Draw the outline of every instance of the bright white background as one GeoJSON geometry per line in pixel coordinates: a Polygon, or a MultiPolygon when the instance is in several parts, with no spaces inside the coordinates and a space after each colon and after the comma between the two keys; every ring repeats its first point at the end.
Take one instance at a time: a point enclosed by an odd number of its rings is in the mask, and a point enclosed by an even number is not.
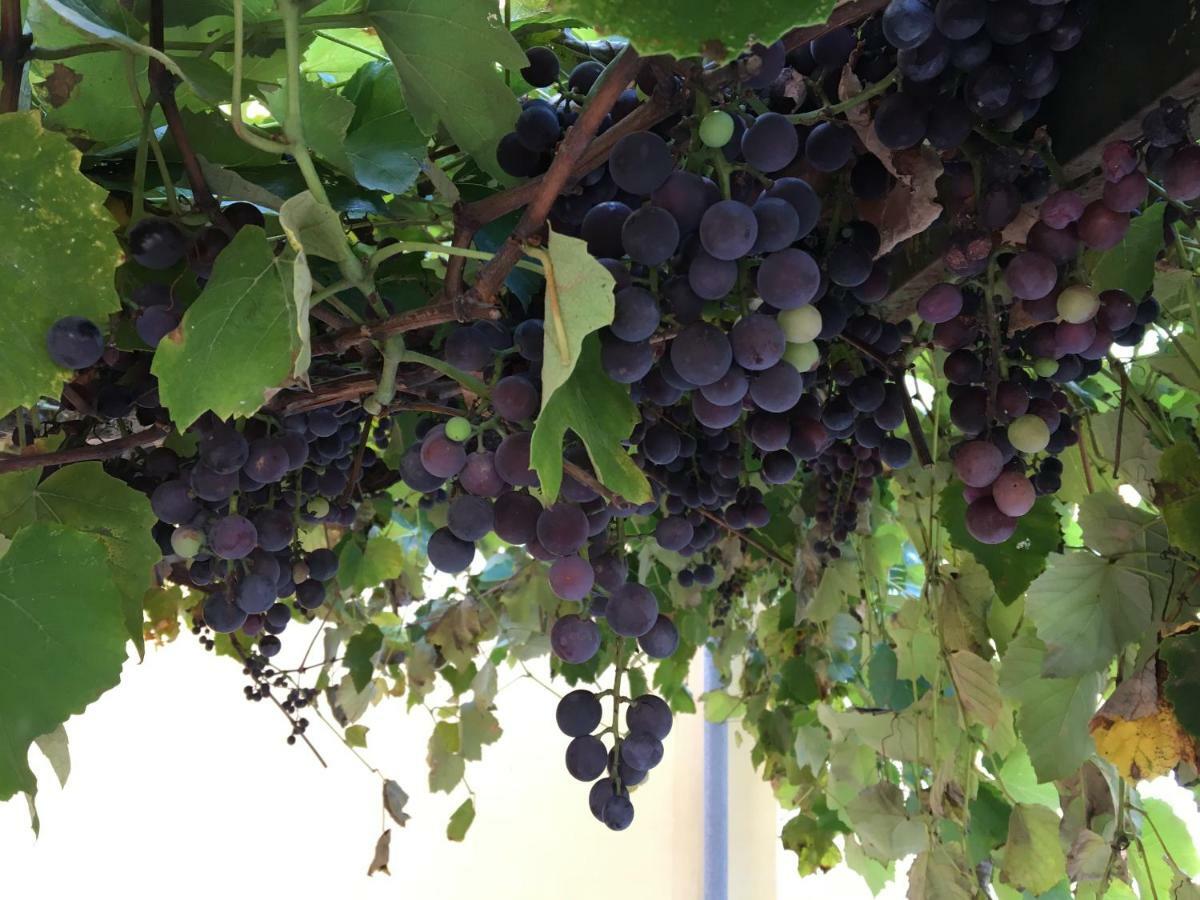
{"type": "MultiPolygon", "coordinates": [[[[464,844],[447,842],[444,824],[466,793],[429,795],[425,751],[431,720],[421,708],[406,714],[403,700],[389,700],[368,712],[370,762],[408,789],[412,819],[404,829],[393,827],[391,876],[364,876],[381,827],[380,782],[316,720],[309,733],[331,767],[323,770],[305,747],[285,745],[288,723],[271,704],[244,701],[241,670],[233,661],[206,654],[186,632],[173,646],[148,650],[145,664],[127,663],[122,683],[68,725],[73,771],[64,791],[37,750],[30,754],[40,785],[41,838],[35,841],[20,797],[0,807],[0,898],[210,898],[227,892],[240,898],[282,893],[294,900],[435,896],[441,900],[612,900],[695,900],[701,896],[701,725],[698,716],[679,717],[667,744],[667,759],[635,796],[638,817],[628,832],[613,835],[593,820],[586,806],[587,786],[571,779],[561,765],[565,739],[554,726],[554,696],[527,678],[504,672],[496,706],[506,734],[466,770],[477,797],[478,817],[464,844]]],[[[741,749],[731,742],[730,900],[865,900],[870,893],[848,869],[802,880],[795,875],[794,856],[778,848],[776,807],[741,749]]],[[[1200,835],[1200,815],[1181,791],[1174,806],[1200,835]]],[[[891,884],[884,895],[892,900],[903,896],[903,884],[891,884]]],[[[301,634],[289,633],[291,649],[302,646],[301,634]]]]}

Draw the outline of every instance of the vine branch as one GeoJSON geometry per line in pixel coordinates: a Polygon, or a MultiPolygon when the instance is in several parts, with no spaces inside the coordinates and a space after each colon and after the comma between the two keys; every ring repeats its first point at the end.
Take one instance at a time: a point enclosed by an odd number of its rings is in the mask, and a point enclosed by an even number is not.
{"type": "Polygon", "coordinates": [[[160,443],[172,432],[167,426],[157,425],[145,430],[110,441],[46,453],[22,454],[0,454],[0,475],[34,468],[114,458],[130,450],[160,443]]]}
{"type": "Polygon", "coordinates": [[[0,93],[0,113],[16,112],[19,107],[22,80],[25,58],[30,46],[31,36],[22,33],[21,0],[2,0],[0,7],[0,79],[2,86],[0,93]]]}

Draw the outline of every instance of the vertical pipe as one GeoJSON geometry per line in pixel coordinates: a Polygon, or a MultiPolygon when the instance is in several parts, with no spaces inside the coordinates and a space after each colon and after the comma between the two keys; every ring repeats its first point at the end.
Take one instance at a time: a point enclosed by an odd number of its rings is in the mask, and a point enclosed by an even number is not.
{"type": "MultiPolygon", "coordinates": [[[[703,736],[704,858],[704,900],[728,900],[728,726],[725,722],[713,723],[705,721],[703,736]]],[[[710,651],[707,647],[704,652],[704,691],[718,690],[723,687],[710,651]]]]}

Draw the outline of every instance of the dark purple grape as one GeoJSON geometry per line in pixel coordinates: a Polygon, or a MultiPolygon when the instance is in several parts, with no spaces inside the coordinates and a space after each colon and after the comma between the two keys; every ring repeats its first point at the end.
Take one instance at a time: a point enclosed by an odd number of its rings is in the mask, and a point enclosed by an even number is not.
{"type": "Polygon", "coordinates": [[[497,145],[496,154],[497,163],[505,173],[516,178],[527,178],[540,174],[545,168],[542,154],[531,151],[522,143],[515,132],[510,132],[501,137],[497,145]]]}
{"type": "Polygon", "coordinates": [[[520,71],[521,77],[530,85],[536,87],[547,87],[555,83],[560,71],[560,63],[554,51],[548,47],[539,46],[530,48],[526,52],[528,65],[520,71]]]}
{"type": "Polygon", "coordinates": [[[639,771],[648,771],[662,761],[664,749],[661,741],[648,733],[640,732],[630,732],[621,743],[620,748],[621,760],[632,768],[639,771]]]}
{"type": "Polygon", "coordinates": [[[706,252],[716,259],[730,261],[738,259],[750,252],[757,237],[757,220],[751,207],[734,200],[723,200],[710,206],[702,217],[699,230],[701,242],[706,252]]]}
{"type": "Polygon", "coordinates": [[[757,43],[751,47],[751,55],[755,60],[746,63],[746,71],[749,77],[745,81],[745,86],[753,90],[759,90],[767,87],[776,80],[785,65],[787,52],[781,40],[768,45],[757,43]]]}
{"type": "Polygon", "coordinates": [[[1176,150],[1164,166],[1163,186],[1168,197],[1178,202],[1189,202],[1200,197],[1200,148],[1191,143],[1176,150]]]}
{"type": "Polygon", "coordinates": [[[515,122],[514,131],[524,147],[534,153],[542,153],[551,151],[560,139],[562,133],[557,113],[550,105],[530,104],[521,113],[515,122]]]}
{"type": "Polygon", "coordinates": [[[842,242],[835,246],[830,253],[827,262],[827,268],[830,281],[842,287],[856,287],[863,284],[869,278],[873,268],[873,254],[850,242],[842,242]]]}
{"type": "Polygon", "coordinates": [[[209,544],[214,554],[221,559],[231,560],[240,559],[250,554],[258,544],[257,530],[252,522],[244,517],[236,514],[231,514],[215,521],[209,529],[209,544]]]}
{"type": "Polygon", "coordinates": [[[275,484],[282,480],[289,470],[290,458],[282,442],[275,438],[261,438],[249,443],[247,460],[241,470],[260,484],[275,484]]]}
{"type": "Polygon", "coordinates": [[[610,201],[598,204],[590,209],[584,218],[581,226],[580,235],[587,243],[589,253],[598,257],[620,258],[625,255],[622,240],[622,230],[625,222],[633,212],[630,207],[618,201],[610,201]]]}
{"type": "Polygon", "coordinates": [[[601,365],[607,375],[617,383],[630,384],[640,381],[649,373],[654,363],[654,350],[649,341],[627,342],[606,333],[601,335],[601,365]]]}
{"type": "Polygon", "coordinates": [[[705,211],[715,201],[711,190],[715,190],[715,186],[709,179],[681,170],[673,170],[664,183],[651,194],[651,204],[667,211],[675,220],[679,233],[686,235],[696,230],[705,211]]]}
{"type": "Polygon", "coordinates": [[[931,81],[941,75],[946,69],[950,61],[950,44],[939,34],[935,32],[917,47],[900,51],[897,55],[897,67],[907,82],[918,84],[931,81]]]}
{"type": "Polygon", "coordinates": [[[643,131],[629,134],[621,138],[613,148],[608,161],[608,172],[615,183],[623,190],[636,195],[648,195],[665,182],[675,165],[669,147],[663,139],[653,132],[643,131]]]}
{"type": "Polygon", "coordinates": [[[679,641],[679,634],[671,619],[660,613],[651,629],[637,639],[640,648],[650,657],[654,659],[664,659],[670,657],[678,647],[679,641]]]}
{"type": "Polygon", "coordinates": [[[199,511],[200,507],[190,497],[187,484],[180,480],[170,480],[162,483],[155,488],[150,498],[151,509],[160,520],[177,526],[191,521],[199,511]]]}
{"type": "Polygon", "coordinates": [[[658,614],[658,605],[653,593],[642,585],[628,583],[611,593],[606,611],[606,617],[610,626],[616,634],[627,637],[639,637],[649,631],[656,622],[658,614]]]}
{"type": "Polygon", "coordinates": [[[660,465],[666,465],[678,458],[681,445],[679,432],[662,421],[648,428],[640,443],[642,451],[651,462],[660,465]]]}
{"type": "Polygon", "coordinates": [[[581,664],[591,659],[599,649],[601,638],[599,630],[595,623],[572,614],[560,617],[553,625],[550,636],[551,648],[555,655],[565,662],[575,664],[581,664]]]}
{"type": "Polygon", "coordinates": [[[466,570],[473,561],[475,554],[475,546],[473,542],[463,540],[454,535],[449,528],[443,527],[434,531],[430,537],[427,548],[427,557],[430,564],[440,571],[450,574],[456,574],[466,570]]]}
{"type": "Polygon", "coordinates": [[[935,102],[929,112],[926,136],[932,146],[943,151],[958,149],[970,134],[972,125],[970,112],[962,101],[953,97],[940,97],[935,102]]]}
{"type": "Polygon", "coordinates": [[[758,408],[767,412],[776,413],[788,412],[796,405],[803,391],[803,376],[787,361],[781,361],[752,378],[749,391],[750,397],[758,408]]]}
{"type": "Polygon", "coordinates": [[[466,371],[478,372],[485,368],[492,359],[495,351],[489,346],[484,333],[470,326],[457,326],[448,336],[443,346],[443,355],[449,364],[466,371]]]}
{"type": "Polygon", "coordinates": [[[968,505],[965,518],[965,522],[968,533],[977,540],[986,544],[999,544],[1009,539],[1016,529],[1017,520],[1002,513],[991,496],[987,496],[975,500],[968,505]]]}
{"type": "Polygon", "coordinates": [[[1016,90],[1016,83],[1009,67],[999,63],[988,63],[972,74],[967,84],[964,94],[964,98],[970,110],[975,114],[986,119],[995,118],[1003,113],[1012,99],[1016,90]]]}
{"type": "Polygon", "coordinates": [[[586,95],[591,89],[604,70],[603,64],[594,60],[585,60],[574,67],[568,77],[568,87],[572,92],[586,95]]]}
{"type": "Polygon", "coordinates": [[[795,127],[784,115],[768,112],[758,116],[741,137],[741,152],[747,163],[763,172],[770,173],[784,169],[794,160],[799,150],[799,137],[795,127]]]}
{"type": "Polygon", "coordinates": [[[799,233],[799,220],[794,208],[787,202],[778,198],[762,197],[752,207],[758,223],[758,234],[752,252],[756,254],[782,250],[789,246],[796,240],[799,233]]]}
{"type": "Polygon", "coordinates": [[[718,300],[728,295],[738,281],[738,266],[735,261],[718,259],[705,252],[698,252],[689,265],[687,275],[687,285],[701,300],[718,300]]]}
{"type": "Polygon", "coordinates": [[[620,291],[616,294],[614,304],[614,319],[610,326],[613,335],[626,342],[637,342],[649,338],[656,330],[660,322],[660,314],[657,301],[654,295],[644,288],[633,286],[620,291]]]}
{"type": "Polygon", "coordinates": [[[607,763],[607,751],[602,741],[589,735],[583,735],[573,738],[568,745],[565,758],[567,771],[578,780],[591,781],[597,778],[605,771],[607,763]]]}
{"type": "Polygon", "coordinates": [[[951,62],[959,71],[969,73],[976,71],[989,60],[993,47],[991,40],[985,32],[981,31],[969,38],[951,43],[951,62]]]}
{"type": "Polygon", "coordinates": [[[776,320],[770,316],[754,313],[739,320],[732,328],[729,337],[734,360],[744,369],[755,371],[765,370],[776,364],[782,358],[786,345],[784,333],[776,320]]]}
{"type": "Polygon", "coordinates": [[[898,150],[906,149],[917,145],[925,138],[929,116],[929,110],[925,104],[910,94],[904,93],[896,93],[885,98],[877,108],[873,122],[876,135],[881,143],[889,149],[898,150]]]}
{"type": "Polygon", "coordinates": [[[1149,185],[1145,175],[1138,171],[1134,171],[1115,182],[1106,182],[1103,191],[1102,199],[1105,206],[1116,212],[1129,213],[1136,211],[1145,203],[1149,192],[1149,185]]]}
{"type": "Polygon", "coordinates": [[[522,375],[510,375],[500,379],[492,389],[490,398],[494,411],[504,419],[514,422],[526,421],[537,414],[540,400],[537,389],[529,379],[522,375]]]}
{"type": "Polygon", "coordinates": [[[66,368],[77,370],[88,368],[98,362],[103,355],[105,348],[104,335],[94,322],[80,316],[69,316],[57,320],[48,331],[46,338],[46,344],[49,355],[56,365],[66,368]]]}
{"type": "Polygon", "coordinates": [[[443,425],[438,425],[427,433],[421,443],[420,460],[425,469],[431,474],[442,479],[455,476],[462,470],[466,460],[466,452],[461,443],[451,440],[445,436],[445,429],[443,425]]]}
{"type": "Polygon", "coordinates": [[[575,553],[585,544],[589,535],[589,527],[586,514],[577,506],[567,503],[559,502],[545,509],[538,518],[536,527],[537,539],[546,550],[556,556],[564,556],[575,553]]]}
{"type": "Polygon", "coordinates": [[[938,324],[951,321],[962,311],[964,300],[962,292],[957,286],[945,282],[934,286],[926,291],[918,301],[917,312],[921,319],[932,324],[938,324]]]}
{"type": "Polygon", "coordinates": [[[679,227],[670,212],[658,206],[647,205],[632,213],[625,221],[622,227],[621,240],[627,256],[635,262],[652,267],[661,265],[674,255],[679,243],[679,227]]]}
{"type": "Polygon", "coordinates": [[[461,540],[473,542],[481,539],[492,531],[494,522],[493,504],[486,499],[468,494],[464,494],[454,499],[449,505],[447,515],[447,526],[452,533],[461,540]]]}
{"type": "Polygon", "coordinates": [[[150,269],[163,270],[170,269],[183,260],[187,247],[187,239],[179,227],[169,220],[151,217],[141,219],[130,228],[127,236],[130,254],[138,264],[150,269]]]}
{"type": "Polygon", "coordinates": [[[776,180],[774,185],[763,196],[782,199],[790,203],[797,213],[799,222],[797,240],[802,239],[810,233],[820,218],[821,202],[818,196],[808,182],[800,178],[787,177],[776,180]]]}
{"type": "Polygon", "coordinates": [[[587,597],[594,584],[594,572],[589,562],[581,557],[572,555],[559,558],[552,563],[548,575],[548,581],[555,595],[562,599],[570,601],[580,601],[587,597]]]}
{"type": "Polygon", "coordinates": [[[778,310],[793,309],[808,304],[817,296],[821,281],[820,271],[814,259],[805,251],[789,248],[769,255],[763,261],[756,273],[756,286],[760,297],[767,303],[778,310]]]}
{"type": "Polygon", "coordinates": [[[935,21],[937,29],[947,38],[954,40],[966,39],[979,32],[986,22],[987,0],[940,0],[935,10],[935,21]]]}
{"type": "Polygon", "coordinates": [[[208,595],[203,606],[203,614],[204,622],[213,632],[226,634],[233,633],[243,626],[248,615],[229,598],[223,590],[208,595]]]}
{"type": "Polygon", "coordinates": [[[854,152],[852,133],[848,127],[835,122],[823,122],[815,127],[808,135],[805,144],[805,156],[809,164],[819,172],[834,172],[842,168],[852,159],[854,152]]]}
{"type": "Polygon", "coordinates": [[[671,362],[677,372],[693,385],[705,385],[716,381],[726,374],[732,361],[733,355],[729,340],[719,328],[706,322],[696,322],[686,327],[671,341],[669,354],[671,362]]]}
{"type": "Polygon", "coordinates": [[[494,463],[497,472],[507,483],[517,487],[532,487],[538,484],[538,474],[530,467],[530,446],[532,435],[528,432],[516,432],[505,437],[495,451],[494,463]]]}
{"type": "Polygon", "coordinates": [[[884,12],[882,19],[882,31],[889,44],[899,50],[911,49],[920,45],[932,34],[935,26],[934,12],[931,4],[925,0],[891,0],[884,12]]]}
{"type": "Polygon", "coordinates": [[[1085,245],[1096,250],[1109,250],[1123,240],[1130,226],[1130,220],[1128,214],[1113,211],[1101,201],[1097,200],[1087,205],[1077,224],[1079,237],[1085,245]]]}
{"type": "Polygon", "coordinates": [[[561,732],[570,737],[578,737],[591,734],[600,724],[603,712],[600,700],[591,690],[577,689],[569,692],[560,699],[556,709],[556,722],[561,732]]]}
{"type": "Polygon", "coordinates": [[[135,328],[139,337],[151,348],[155,348],[165,336],[178,327],[181,319],[180,315],[172,309],[162,306],[151,306],[141,312],[136,319],[135,328]]]}
{"type": "Polygon", "coordinates": [[[843,26],[831,30],[811,41],[809,47],[813,61],[819,66],[833,70],[840,70],[846,63],[857,44],[857,40],[853,29],[843,26]]]}
{"type": "Polygon", "coordinates": [[[537,521],[543,510],[540,503],[532,496],[519,492],[509,492],[497,497],[494,506],[494,530],[501,539],[511,544],[525,544],[535,539],[537,534],[537,521]]]}
{"type": "Polygon", "coordinates": [[[739,365],[733,364],[725,375],[716,381],[698,388],[703,397],[711,403],[720,406],[736,406],[749,391],[749,381],[743,369],[739,365]]]}
{"type": "Polygon", "coordinates": [[[669,705],[659,697],[651,694],[643,694],[633,700],[626,708],[626,723],[629,730],[649,734],[661,741],[665,740],[670,733],[672,725],[672,715],[669,705]]]}

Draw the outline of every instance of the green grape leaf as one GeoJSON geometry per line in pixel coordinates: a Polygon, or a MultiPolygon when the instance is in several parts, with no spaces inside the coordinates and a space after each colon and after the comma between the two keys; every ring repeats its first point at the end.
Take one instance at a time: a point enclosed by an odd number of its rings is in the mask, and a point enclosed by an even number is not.
{"type": "Polygon", "coordinates": [[[1164,695],[1171,703],[1179,723],[1194,737],[1200,738],[1200,631],[1193,631],[1175,634],[1164,639],[1159,650],[1160,659],[1166,663],[1167,673],[1163,686],[1164,695]]]}
{"type": "Polygon", "coordinates": [[[554,283],[558,301],[558,313],[554,310],[548,297],[547,302],[542,370],[542,411],[548,407],[557,391],[567,382],[579,361],[585,337],[612,323],[615,307],[613,292],[615,282],[611,274],[586,250],[586,241],[556,233],[551,228],[548,252],[552,262],[554,283]],[[565,345],[559,341],[565,334],[565,345]],[[556,321],[561,323],[561,334],[556,321]]]}
{"type": "Polygon", "coordinates": [[[336,577],[342,587],[356,593],[361,593],[398,577],[407,562],[403,547],[391,538],[381,535],[376,535],[369,538],[363,548],[353,541],[347,541],[339,550],[339,570],[336,577]]]}
{"type": "Polygon", "coordinates": [[[170,410],[176,426],[183,430],[209,409],[221,417],[252,415],[292,372],[298,348],[288,261],[276,256],[262,229],[251,225],[240,230],[228,247],[218,256],[211,279],[184,316],[180,326],[164,338],[156,350],[152,371],[158,377],[161,399],[170,410]]]}
{"type": "Polygon", "coordinates": [[[99,462],[85,462],[62,467],[39,484],[40,469],[0,476],[0,532],[12,538],[21,527],[37,522],[56,523],[97,538],[105,550],[112,584],[120,594],[127,628],[141,655],[144,649],[142,603],[146,591],[151,587],[153,568],[162,555],[150,531],[157,520],[145,495],[106,473],[99,462]]]}
{"type": "Polygon", "coordinates": [[[429,786],[431,791],[449,793],[462,779],[465,772],[465,764],[460,752],[460,731],[458,723],[442,721],[436,724],[431,735],[428,746],[429,786]]]}
{"type": "Polygon", "coordinates": [[[121,597],[114,585],[95,575],[107,565],[106,550],[96,538],[59,525],[36,523],[19,530],[0,562],[0,656],[4,661],[4,677],[0,679],[0,799],[10,799],[18,790],[33,795],[37,786],[27,761],[28,746],[38,737],[51,732],[119,682],[127,636],[122,619],[121,597]]]}
{"type": "Polygon", "coordinates": [[[969,863],[973,866],[985,859],[1006,840],[1008,831],[1008,821],[1012,808],[999,791],[989,783],[980,783],[976,797],[969,802],[969,827],[967,831],[967,853],[969,863]]]}
{"type": "Polygon", "coordinates": [[[104,207],[108,192],[79,173],[81,154],[61,135],[43,130],[38,112],[0,115],[0,219],[18,225],[0,247],[0,344],[4,349],[5,364],[0,372],[0,415],[20,406],[33,406],[43,395],[57,396],[61,387],[73,374],[56,366],[46,350],[45,337],[56,320],[71,315],[85,316],[104,329],[109,315],[121,307],[112,279],[122,255],[114,234],[115,223],[104,207]]]}
{"type": "MultiPolygon", "coordinates": [[[[47,127],[70,136],[75,144],[92,152],[137,141],[140,134],[142,118],[136,108],[127,83],[125,54],[116,53],[93,53],[74,57],[66,61],[40,62],[34,64],[31,77],[34,82],[36,95],[41,98],[47,127]]],[[[138,83],[145,83],[147,61],[139,57],[134,64],[138,83]]],[[[161,112],[156,110],[154,120],[156,126],[162,123],[161,112]]]]}
{"type": "Polygon", "coordinates": [[[949,654],[949,666],[953,681],[969,719],[992,729],[996,726],[1001,709],[1002,701],[993,665],[976,654],[966,650],[960,650],[949,654]]]}
{"type": "Polygon", "coordinates": [[[467,798],[452,814],[447,826],[446,835],[450,841],[459,842],[463,841],[475,818],[475,811],[473,799],[467,798]]]}
{"type": "Polygon", "coordinates": [[[820,699],[821,695],[816,675],[811,666],[802,656],[796,656],[787,660],[781,668],[778,695],[779,701],[806,705],[820,699]]]}
{"type": "Polygon", "coordinates": [[[374,673],[373,657],[383,644],[383,632],[374,624],[367,626],[347,642],[343,660],[351,676],[356,691],[363,692],[371,681],[374,673]]]}
{"type": "Polygon", "coordinates": [[[1084,262],[1085,267],[1090,265],[1091,271],[1090,284],[1098,292],[1110,289],[1123,289],[1138,301],[1154,286],[1155,260],[1163,246],[1163,220],[1166,203],[1155,203],[1131,222],[1128,232],[1120,243],[1108,250],[1088,255],[1084,262]]]}
{"type": "Polygon", "coordinates": [[[408,107],[422,132],[433,136],[440,121],[456,145],[471,156],[481,168],[504,183],[512,180],[497,165],[495,150],[500,138],[511,130],[520,109],[515,96],[505,83],[496,64],[515,73],[528,64],[524,52],[498,19],[495,6],[488,0],[370,0],[367,16],[400,77],[408,107]]]}
{"type": "Polygon", "coordinates": [[[631,503],[644,503],[652,497],[648,481],[621,443],[627,439],[641,418],[626,389],[609,378],[601,369],[599,339],[590,335],[584,342],[578,363],[570,378],[557,390],[549,403],[544,406],[534,428],[531,444],[531,466],[538,474],[545,503],[551,503],[557,498],[563,475],[563,444],[568,430],[574,432],[585,446],[597,477],[602,484],[631,503]]]}
{"type": "Polygon", "coordinates": [[[1084,497],[1079,504],[1078,521],[1082,529],[1085,545],[1103,555],[1108,556],[1144,549],[1147,528],[1157,520],[1154,515],[1130,505],[1114,492],[1098,491],[1084,497]]]}
{"type": "MultiPolygon", "coordinates": [[[[1172,334],[1173,339],[1161,344],[1159,352],[1145,358],[1144,362],[1157,371],[1165,375],[1178,385],[1194,393],[1200,394],[1200,373],[1195,366],[1200,364],[1200,337],[1186,333],[1172,334]]],[[[1200,288],[1196,290],[1200,296],[1200,288]]]]}
{"type": "MultiPolygon", "coordinates": [[[[303,133],[306,144],[315,154],[343,172],[350,173],[352,168],[344,147],[347,132],[355,112],[354,105],[340,94],[315,80],[302,80],[300,84],[300,96],[303,133]]],[[[267,105],[275,119],[282,123],[288,119],[287,91],[281,87],[266,94],[267,105]]]]}
{"type": "Polygon", "coordinates": [[[1046,570],[1027,590],[1026,611],[1047,649],[1043,670],[1048,677],[1064,677],[1105,670],[1119,651],[1149,634],[1152,626],[1152,606],[1149,586],[1144,576],[1089,552],[1081,551],[1051,557],[1046,570]]]}
{"type": "Polygon", "coordinates": [[[478,701],[471,701],[461,705],[460,710],[461,744],[461,754],[465,760],[477,761],[482,758],[482,747],[496,742],[501,736],[502,730],[496,717],[488,708],[478,701]]]}
{"type": "Polygon", "coordinates": [[[807,875],[817,871],[827,871],[837,865],[841,860],[841,854],[834,841],[836,830],[825,827],[821,821],[804,813],[798,813],[783,826],[781,840],[783,847],[797,854],[797,867],[800,875],[807,875]]]}
{"type": "Polygon", "coordinates": [[[1044,894],[1064,877],[1066,861],[1058,836],[1060,821],[1058,814],[1044,806],[1018,803],[1013,809],[1009,821],[1008,835],[1004,850],[1004,861],[1000,876],[1001,882],[1034,895],[1044,894]]]}
{"type": "Polygon", "coordinates": [[[35,743],[51,765],[61,787],[65,787],[70,774],[71,766],[68,737],[65,727],[61,724],[53,730],[36,738],[35,743]]]}
{"type": "Polygon", "coordinates": [[[369,727],[362,725],[351,725],[345,729],[345,737],[347,745],[358,748],[367,748],[367,735],[369,731],[369,727]]]}
{"type": "Polygon", "coordinates": [[[1155,482],[1155,500],[1160,509],[1167,528],[1171,544],[1191,554],[1200,554],[1200,456],[1189,443],[1177,443],[1168,448],[1159,460],[1159,477],[1155,482]]]}
{"type": "MultiPolygon", "coordinates": [[[[185,130],[194,151],[209,164],[231,168],[245,168],[274,166],[278,164],[279,156],[251,146],[237,136],[227,118],[215,110],[194,111],[183,108],[180,113],[185,125],[185,130]]],[[[182,155],[169,129],[162,141],[164,155],[172,163],[181,163],[182,155]]]]}
{"type": "Polygon", "coordinates": [[[643,55],[667,53],[678,57],[705,55],[720,62],[740,50],[749,39],[770,43],[794,27],[825,23],[835,6],[835,0],[757,0],[753,3],[728,3],[711,0],[666,0],[651,5],[630,0],[561,0],[554,5],[557,12],[575,15],[594,25],[601,33],[626,35],[643,55]]]}
{"type": "Polygon", "coordinates": [[[868,786],[842,810],[847,821],[869,855],[881,861],[886,862],[924,851],[928,845],[928,834],[924,821],[910,817],[905,809],[904,798],[899,788],[888,781],[868,786]]]}
{"type": "Polygon", "coordinates": [[[967,550],[985,567],[993,582],[998,596],[1003,603],[1010,604],[1023,593],[1045,568],[1047,555],[1059,549],[1062,541],[1060,519],[1049,498],[1039,498],[1031,510],[1019,519],[1016,531],[1005,543],[994,545],[983,544],[969,535],[965,523],[966,505],[961,484],[954,483],[943,489],[939,504],[938,520],[949,535],[952,545],[962,550],[967,550]]]}
{"type": "Polygon", "coordinates": [[[1095,750],[1087,725],[1096,709],[1098,696],[1105,680],[1098,671],[1065,678],[1044,677],[1043,667],[1046,656],[1046,647],[1033,633],[1025,632],[1010,643],[1003,658],[999,683],[1003,694],[1018,705],[1017,726],[1039,781],[1044,782],[1066,777],[1076,771],[1095,750]]]}
{"type": "Polygon", "coordinates": [[[342,93],[355,104],[355,113],[345,146],[355,180],[368,189],[400,194],[410,188],[421,172],[421,162],[425,159],[427,140],[406,108],[399,79],[393,66],[380,60],[361,67],[342,93]]]}
{"type": "Polygon", "coordinates": [[[917,855],[909,871],[908,878],[909,886],[907,896],[908,900],[969,900],[977,896],[977,882],[959,847],[943,844],[917,855]]]}

